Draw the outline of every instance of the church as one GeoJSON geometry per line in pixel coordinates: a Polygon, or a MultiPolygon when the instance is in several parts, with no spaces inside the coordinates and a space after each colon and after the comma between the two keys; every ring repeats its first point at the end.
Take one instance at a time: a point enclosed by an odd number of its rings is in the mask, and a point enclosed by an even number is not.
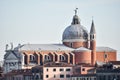
{"type": "Polygon", "coordinates": [[[4,73],[11,72],[9,71],[20,69],[30,69],[35,66],[40,65],[42,66],[43,65],[49,62],[63,62],[69,64],[76,65],[83,64],[87,64],[93,66],[94,66],[99,62],[103,62],[116,61],[117,59],[116,60],[117,51],[109,47],[97,47],[96,44],[96,32],[94,22],[92,19],[91,28],[89,32],[80,22],[79,18],[77,14],[77,8],[76,10],[71,23],[64,31],[62,35],[62,44],[22,44],[22,45],[20,44],[17,46],[13,48],[9,49],[6,48],[6,52],[4,56],[4,73]]]}

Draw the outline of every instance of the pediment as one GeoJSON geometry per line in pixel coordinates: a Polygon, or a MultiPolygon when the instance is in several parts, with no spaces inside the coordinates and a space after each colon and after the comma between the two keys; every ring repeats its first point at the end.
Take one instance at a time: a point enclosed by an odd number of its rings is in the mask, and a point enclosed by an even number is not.
{"type": "Polygon", "coordinates": [[[18,59],[15,55],[14,53],[10,53],[6,58],[6,59],[15,60],[13,59],[18,59]]]}

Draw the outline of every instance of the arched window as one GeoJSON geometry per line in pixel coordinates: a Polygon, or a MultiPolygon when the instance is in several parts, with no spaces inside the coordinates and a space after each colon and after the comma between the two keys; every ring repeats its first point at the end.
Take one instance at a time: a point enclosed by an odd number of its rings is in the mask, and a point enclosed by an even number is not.
{"type": "Polygon", "coordinates": [[[65,61],[65,56],[64,55],[60,55],[60,61],[65,61]]]}
{"type": "Polygon", "coordinates": [[[45,55],[45,59],[43,60],[48,61],[52,60],[50,59],[52,58],[48,55],[45,55]]]}
{"type": "Polygon", "coordinates": [[[35,56],[34,55],[30,55],[30,61],[34,61],[35,60],[35,56]]]}
{"type": "Polygon", "coordinates": [[[73,47],[73,43],[70,43],[70,47],[73,47]]]}
{"type": "Polygon", "coordinates": [[[38,80],[39,79],[39,75],[36,75],[35,79],[38,80]]]}

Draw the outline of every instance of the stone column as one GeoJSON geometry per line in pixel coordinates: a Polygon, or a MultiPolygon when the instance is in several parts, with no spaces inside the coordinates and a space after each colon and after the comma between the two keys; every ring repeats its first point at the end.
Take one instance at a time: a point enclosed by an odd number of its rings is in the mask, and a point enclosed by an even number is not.
{"type": "Polygon", "coordinates": [[[37,54],[37,64],[40,65],[40,54],[39,56],[38,52],[34,52],[37,54]]]}
{"type": "Polygon", "coordinates": [[[72,61],[74,62],[72,62],[74,66],[75,62],[75,57],[74,53],[69,53],[73,56],[73,60],[72,61]]]}
{"type": "Polygon", "coordinates": [[[55,53],[57,56],[57,62],[60,62],[59,53],[58,55],[55,51],[55,53]]]}
{"type": "Polygon", "coordinates": [[[69,64],[70,62],[70,54],[68,53],[64,53],[67,54],[68,58],[67,62],[68,61],[69,64]]]}
{"type": "Polygon", "coordinates": [[[42,56],[42,62],[44,65],[44,54],[42,53],[41,52],[42,56]]]}
{"type": "Polygon", "coordinates": [[[27,55],[27,66],[29,63],[30,59],[30,55],[27,55]]]}
{"type": "Polygon", "coordinates": [[[54,55],[52,51],[51,53],[53,57],[53,62],[55,62],[55,53],[54,55]]]}

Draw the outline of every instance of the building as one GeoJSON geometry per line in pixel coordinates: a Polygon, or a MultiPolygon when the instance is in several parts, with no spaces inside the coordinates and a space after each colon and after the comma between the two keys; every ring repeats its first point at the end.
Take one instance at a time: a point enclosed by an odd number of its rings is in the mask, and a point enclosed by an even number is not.
{"type": "Polygon", "coordinates": [[[73,73],[74,75],[87,74],[94,74],[96,72],[91,71],[93,72],[89,71],[95,69],[95,67],[88,64],[80,64],[78,65],[73,66],[73,73]]]}
{"type": "Polygon", "coordinates": [[[43,66],[34,66],[36,67],[32,67],[32,68],[31,71],[32,69],[33,80],[44,80],[43,77],[43,66]]]}
{"type": "Polygon", "coordinates": [[[83,64],[88,64],[94,66],[98,60],[100,62],[116,61],[116,50],[113,49],[108,47],[96,47],[96,32],[93,19],[92,22],[90,32],[88,32],[86,28],[81,24],[79,18],[77,14],[77,10],[75,10],[75,14],[73,17],[72,23],[65,29],[62,35],[62,44],[26,44],[20,45],[20,44],[16,47],[13,48],[13,46],[11,43],[11,49],[8,49],[8,45],[6,45],[6,53],[4,56],[4,73],[11,72],[9,71],[20,69],[29,69],[35,66],[40,65],[42,66],[43,65],[49,62],[64,62],[68,64],[74,64],[72,65],[83,64]]]}
{"type": "Polygon", "coordinates": [[[78,75],[73,75],[71,76],[71,80],[98,80],[96,78],[96,74],[80,74],[78,75]]]}
{"type": "Polygon", "coordinates": [[[4,80],[3,68],[3,67],[0,66],[0,80],[4,80]]]}
{"type": "Polygon", "coordinates": [[[5,75],[4,80],[33,80],[32,72],[31,69],[23,69],[19,70],[13,70],[9,72],[4,75],[4,77],[5,75]]]}
{"type": "Polygon", "coordinates": [[[32,68],[32,71],[34,75],[35,80],[36,78],[40,80],[70,80],[71,76],[73,74],[73,70],[72,67],[74,66],[63,62],[57,63],[59,62],[49,62],[47,63],[42,66],[37,66],[32,68]]]}
{"type": "Polygon", "coordinates": [[[33,69],[25,69],[17,70],[13,70],[5,74],[5,80],[70,80],[71,78],[72,73],[73,75],[73,70],[72,67],[74,66],[63,62],[60,63],[56,62],[49,62],[47,63],[42,66],[36,66],[31,68],[33,69]]]}
{"type": "Polygon", "coordinates": [[[115,69],[116,68],[120,68],[120,61],[111,61],[108,63],[112,63],[115,69]]]}
{"type": "Polygon", "coordinates": [[[120,68],[115,68],[117,69],[98,69],[96,70],[96,74],[97,80],[120,80],[120,68]]]}

